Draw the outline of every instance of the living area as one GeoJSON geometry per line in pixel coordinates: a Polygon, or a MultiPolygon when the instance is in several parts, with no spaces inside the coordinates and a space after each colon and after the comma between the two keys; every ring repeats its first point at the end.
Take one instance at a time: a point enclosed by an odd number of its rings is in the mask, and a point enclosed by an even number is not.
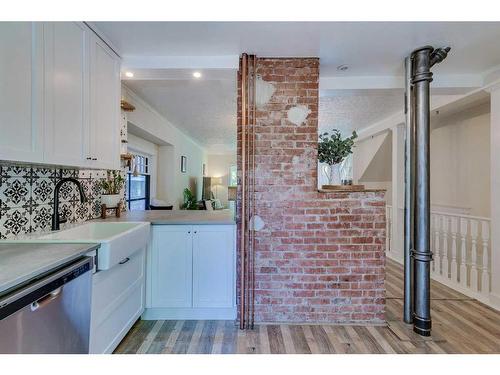
{"type": "Polygon", "coordinates": [[[180,210],[229,211],[234,215],[237,183],[236,170],[236,78],[238,60],[220,67],[208,66],[204,58],[190,63],[193,68],[179,68],[178,63],[174,68],[150,69],[144,63],[139,68],[132,63],[122,69],[121,153],[125,168],[125,198],[124,205],[127,211],[158,210],[180,210]]]}

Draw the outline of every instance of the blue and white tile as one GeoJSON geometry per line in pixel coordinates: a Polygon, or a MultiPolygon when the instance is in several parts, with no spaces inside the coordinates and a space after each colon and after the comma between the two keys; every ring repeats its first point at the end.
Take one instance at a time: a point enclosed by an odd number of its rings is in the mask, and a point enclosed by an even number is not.
{"type": "Polygon", "coordinates": [[[38,178],[33,182],[32,189],[32,197],[36,205],[53,204],[53,199],[54,189],[55,185],[53,180],[49,178],[38,178]]]}
{"type": "Polygon", "coordinates": [[[90,202],[85,202],[83,203],[77,202],[74,207],[74,219],[78,222],[83,222],[87,220],[89,215],[91,204],[90,202]]]}
{"type": "Polygon", "coordinates": [[[78,174],[77,178],[80,179],[87,179],[91,178],[92,170],[78,170],[78,174]]]}
{"type": "Polygon", "coordinates": [[[56,169],[52,167],[33,167],[32,170],[32,175],[34,180],[43,178],[54,179],[56,176],[56,169]]]}
{"type": "Polygon", "coordinates": [[[90,179],[81,179],[79,180],[83,188],[85,195],[89,201],[90,200],[92,199],[92,180],[90,179]]]}
{"type": "Polygon", "coordinates": [[[76,201],[79,197],[78,189],[76,185],[75,184],[70,182],[66,182],[60,186],[59,193],[59,198],[60,202],[72,202],[76,201]]]}
{"type": "Polygon", "coordinates": [[[74,169],[60,169],[57,174],[59,178],[60,177],[65,178],[69,177],[76,178],[78,177],[78,170],[74,169]]]}
{"type": "Polygon", "coordinates": [[[92,199],[96,199],[99,198],[99,200],[102,193],[101,180],[99,179],[92,179],[92,185],[91,187],[92,191],[91,193],[92,199]]]}
{"type": "Polygon", "coordinates": [[[26,166],[10,165],[11,166],[6,166],[2,167],[2,175],[9,177],[13,177],[26,178],[28,179],[31,178],[31,167],[26,166]]]}
{"type": "Polygon", "coordinates": [[[68,223],[72,223],[75,222],[75,217],[74,206],[73,202],[63,202],[59,204],[59,213],[60,217],[66,219],[68,223]]]}
{"type": "Polygon", "coordinates": [[[20,207],[26,205],[31,196],[31,186],[29,182],[26,178],[22,177],[9,177],[3,181],[0,187],[0,197],[8,207],[20,207]]]}
{"type": "Polygon", "coordinates": [[[23,234],[30,232],[30,217],[27,208],[17,207],[8,210],[3,213],[0,218],[0,232],[4,238],[11,238],[23,234]]]}
{"type": "Polygon", "coordinates": [[[88,214],[88,220],[93,219],[101,216],[101,203],[100,198],[98,199],[94,199],[90,201],[90,205],[89,206],[90,208],[88,214]]]}
{"type": "Polygon", "coordinates": [[[33,210],[31,214],[31,232],[37,232],[49,230],[51,228],[53,208],[52,205],[44,204],[42,205],[36,206],[33,210]]]}

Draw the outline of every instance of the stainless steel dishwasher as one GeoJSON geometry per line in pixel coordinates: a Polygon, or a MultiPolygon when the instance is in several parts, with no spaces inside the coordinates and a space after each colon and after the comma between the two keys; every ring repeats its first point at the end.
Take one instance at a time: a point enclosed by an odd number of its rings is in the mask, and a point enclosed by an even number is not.
{"type": "Polygon", "coordinates": [[[0,297],[0,353],[88,353],[89,349],[90,317],[91,305],[91,273],[93,262],[91,257],[84,257],[40,279],[0,297]]]}

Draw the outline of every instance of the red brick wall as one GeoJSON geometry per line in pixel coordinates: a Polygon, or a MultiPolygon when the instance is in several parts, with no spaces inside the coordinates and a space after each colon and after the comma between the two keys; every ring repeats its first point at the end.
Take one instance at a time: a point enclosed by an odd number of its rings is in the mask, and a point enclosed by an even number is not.
{"type": "MultiPolygon", "coordinates": [[[[280,59],[264,58],[257,61],[257,72],[264,80],[274,84],[277,90],[265,107],[257,111],[256,144],[256,212],[265,222],[264,229],[256,233],[256,321],[279,322],[379,322],[384,320],[385,297],[384,281],[385,249],[385,205],[383,192],[321,193],[317,191],[317,149],[319,60],[314,58],[280,59]],[[303,124],[295,125],[287,120],[287,110],[298,104],[307,105],[311,112],[303,124]]],[[[238,169],[241,174],[241,101],[239,97],[238,104],[238,169]]],[[[238,89],[240,94],[241,84],[240,76],[238,89]]]]}

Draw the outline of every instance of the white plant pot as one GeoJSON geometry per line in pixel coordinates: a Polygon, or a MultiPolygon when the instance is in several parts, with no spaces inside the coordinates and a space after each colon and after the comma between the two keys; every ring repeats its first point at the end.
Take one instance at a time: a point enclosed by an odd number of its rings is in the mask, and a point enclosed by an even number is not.
{"type": "Polygon", "coordinates": [[[121,195],[119,194],[113,194],[107,195],[109,194],[104,195],[104,193],[101,197],[101,203],[107,205],[105,206],[110,208],[113,207],[117,207],[120,201],[121,197],[121,195]]]}

